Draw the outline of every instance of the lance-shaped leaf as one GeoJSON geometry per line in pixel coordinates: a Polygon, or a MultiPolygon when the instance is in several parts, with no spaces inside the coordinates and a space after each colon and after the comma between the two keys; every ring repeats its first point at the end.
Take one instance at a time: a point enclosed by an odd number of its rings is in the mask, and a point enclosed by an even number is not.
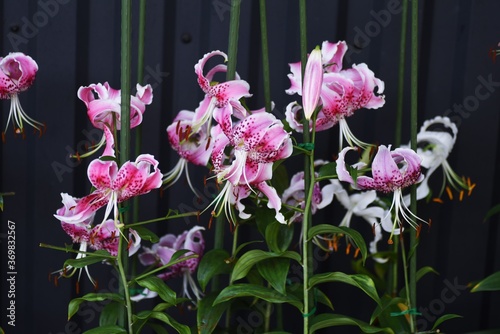
{"type": "Polygon", "coordinates": [[[159,295],[161,299],[168,303],[172,305],[177,305],[176,298],[176,293],[167,286],[164,281],[159,278],[155,276],[149,276],[145,278],[137,281],[137,285],[138,284],[143,287],[155,292],[159,295]]]}
{"type": "Polygon", "coordinates": [[[206,287],[208,283],[215,275],[222,274],[226,274],[230,272],[231,267],[230,256],[226,250],[220,249],[213,249],[206,253],[202,258],[198,266],[197,273],[197,277],[202,291],[205,291],[206,287]]]}
{"type": "Polygon", "coordinates": [[[380,333],[382,332],[387,333],[394,334],[393,330],[389,328],[379,328],[368,324],[358,319],[338,314],[332,314],[326,313],[324,314],[320,314],[312,318],[310,327],[310,331],[311,334],[320,329],[329,327],[350,325],[359,327],[363,333],[380,333]]]}
{"type": "Polygon", "coordinates": [[[349,275],[342,272],[331,272],[327,273],[317,274],[311,277],[309,281],[309,287],[312,287],[318,284],[330,282],[341,282],[357,287],[363,291],[379,305],[382,305],[376,289],[375,285],[373,281],[369,276],[360,274],[349,275]]]}
{"type": "Polygon", "coordinates": [[[68,320],[76,313],[78,312],[79,307],[82,303],[87,301],[90,302],[102,301],[106,300],[110,300],[122,303],[124,302],[122,296],[118,294],[114,293],[90,293],[81,297],[71,300],[68,306],[68,320]]]}
{"type": "Polygon", "coordinates": [[[479,282],[475,284],[471,290],[471,292],[490,291],[496,291],[500,290],[500,271],[499,271],[487,277],[479,282]]]}
{"type": "Polygon", "coordinates": [[[250,297],[262,299],[271,303],[288,303],[296,307],[302,311],[303,305],[301,301],[292,295],[285,295],[278,292],[273,289],[267,288],[259,285],[249,284],[234,284],[227,287],[221,291],[219,295],[214,302],[214,305],[225,302],[234,298],[245,297],[250,297]]]}
{"type": "Polygon", "coordinates": [[[231,282],[245,277],[253,266],[257,263],[263,260],[280,257],[292,259],[300,263],[301,259],[299,254],[295,252],[289,251],[284,252],[279,254],[267,252],[260,250],[250,250],[241,256],[241,257],[236,263],[231,276],[231,282]]]}
{"type": "Polygon", "coordinates": [[[308,240],[311,240],[314,236],[324,234],[343,234],[349,236],[354,242],[359,249],[362,256],[363,262],[365,262],[367,257],[367,249],[366,244],[361,234],[357,231],[351,228],[343,226],[337,226],[325,224],[321,224],[312,227],[309,231],[308,236],[308,240]]]}

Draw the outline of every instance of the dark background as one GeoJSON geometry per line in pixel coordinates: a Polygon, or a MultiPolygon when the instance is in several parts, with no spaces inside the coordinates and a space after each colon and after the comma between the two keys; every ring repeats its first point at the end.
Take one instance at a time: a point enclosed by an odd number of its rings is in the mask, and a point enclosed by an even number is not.
{"type": "MultiPolygon", "coordinates": [[[[86,161],[79,163],[67,158],[69,154],[98,138],[86,116],[85,106],[75,95],[81,85],[108,81],[112,87],[119,88],[120,34],[120,1],[22,0],[0,0],[0,55],[22,50],[38,62],[39,70],[34,86],[19,96],[28,115],[46,124],[48,131],[40,138],[27,129],[26,139],[14,138],[11,125],[4,144],[0,145],[0,192],[14,191],[16,196],[5,198],[5,208],[1,215],[1,324],[7,333],[78,333],[97,317],[95,310],[103,307],[86,305],[80,315],[67,324],[66,313],[68,301],[75,296],[75,280],[61,280],[58,287],[48,280],[49,273],[60,269],[68,254],[38,247],[41,242],[61,246],[70,241],[52,215],[61,206],[60,192],[80,197],[88,193],[89,185],[86,175],[86,161]],[[6,326],[6,227],[8,219],[16,223],[16,328],[6,326]]],[[[483,222],[487,210],[500,201],[499,146],[500,64],[494,64],[487,52],[500,41],[500,2],[493,0],[472,1],[454,0],[424,1],[420,0],[419,93],[419,123],[438,115],[450,115],[459,127],[458,141],[449,159],[457,173],[470,176],[477,186],[472,195],[462,202],[446,200],[442,205],[431,203],[420,211],[424,219],[432,218],[432,228],[422,233],[418,266],[431,265],[440,274],[425,276],[419,284],[418,307],[430,309],[429,323],[436,314],[455,313],[464,316],[440,327],[446,333],[463,333],[483,329],[499,328],[500,293],[471,293],[462,286],[500,269],[498,217],[483,222]],[[459,285],[454,301],[443,303],[443,293],[449,284],[459,285]],[[463,113],[454,112],[454,106],[464,105],[463,113]],[[485,88],[484,81],[495,83],[485,88]]],[[[156,155],[164,173],[174,166],[176,157],[169,148],[165,131],[175,114],[182,109],[195,110],[202,96],[192,67],[204,54],[217,49],[228,51],[229,0],[148,0],[147,7],[145,81],[154,87],[154,102],[146,110],[143,126],[143,152],[156,155]]],[[[362,140],[389,144],[393,141],[401,19],[400,1],[308,1],[308,50],[324,41],[346,40],[350,49],[343,65],[365,62],[385,84],[386,105],[380,110],[362,110],[349,120],[352,130],[362,140]]],[[[298,1],[274,0],[267,3],[271,70],[272,96],[278,116],[282,116],[286,105],[295,99],[283,93],[289,86],[287,63],[299,61],[298,1]]],[[[237,72],[249,82],[253,96],[249,102],[251,108],[263,107],[258,0],[242,0],[237,72]]],[[[169,209],[201,209],[184,183],[180,183],[161,196],[156,191],[141,198],[141,217],[148,220],[167,213],[169,209]]],[[[344,286],[334,285],[326,289],[338,312],[369,320],[367,311],[375,306],[344,286]]],[[[318,158],[331,159],[337,149],[337,128],[319,137],[318,158]]],[[[180,232],[196,223],[195,219],[167,222],[157,227],[157,233],[180,232]]],[[[318,265],[329,270],[349,270],[350,259],[339,254],[318,265]]],[[[338,223],[344,213],[328,211],[318,219],[338,223]]],[[[100,290],[113,289],[113,279],[104,275],[100,280],[100,290]]],[[[2,101],[2,129],[7,119],[9,101],[2,101]]],[[[137,1],[134,1],[134,42],[137,36],[137,1]]],[[[200,184],[205,170],[199,169],[198,175],[192,170],[196,184],[200,184]]],[[[87,292],[93,289],[83,276],[81,290],[87,292]]],[[[404,142],[408,141],[408,126],[404,126],[404,142]]],[[[284,319],[302,317],[295,311],[284,319]]],[[[209,218],[206,214],[199,223],[206,226],[209,218]]],[[[207,231],[207,245],[211,246],[211,231],[207,231]]],[[[102,274],[99,269],[90,268],[97,277],[102,274]]]]}

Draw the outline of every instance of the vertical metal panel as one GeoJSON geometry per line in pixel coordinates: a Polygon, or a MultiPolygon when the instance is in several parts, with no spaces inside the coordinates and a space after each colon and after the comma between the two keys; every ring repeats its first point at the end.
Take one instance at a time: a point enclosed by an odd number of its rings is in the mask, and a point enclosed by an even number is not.
{"type": "MultiPolygon", "coordinates": [[[[62,245],[69,241],[52,215],[60,205],[60,192],[67,192],[78,197],[85,195],[90,188],[86,175],[87,161],[80,163],[67,157],[71,150],[81,150],[99,136],[88,122],[84,105],[75,95],[80,86],[107,81],[115,88],[119,88],[119,1],[24,0],[0,1],[2,33],[0,39],[3,55],[16,50],[28,53],[38,62],[40,68],[34,87],[19,95],[24,109],[35,118],[46,123],[47,131],[40,139],[27,128],[25,141],[14,137],[11,126],[6,143],[0,147],[2,158],[0,191],[16,191],[16,196],[5,198],[5,211],[0,214],[2,225],[8,220],[16,221],[18,260],[17,297],[19,333],[72,333],[96,320],[90,307],[72,322],[66,323],[66,304],[75,295],[74,280],[61,281],[58,288],[47,281],[47,274],[61,266],[67,254],[37,247],[40,242],[62,245]]],[[[425,277],[420,284],[418,307],[434,310],[428,317],[437,316],[438,300],[449,282],[457,282],[461,286],[500,268],[497,220],[488,224],[481,222],[488,208],[498,203],[499,115],[500,96],[498,88],[499,67],[486,56],[489,48],[496,45],[500,23],[496,18],[500,4],[494,1],[421,1],[420,32],[420,100],[419,121],[446,113],[459,124],[459,140],[449,160],[457,172],[471,177],[478,185],[473,194],[462,202],[448,200],[444,205],[431,204],[422,209],[423,218],[432,218],[433,224],[429,232],[422,235],[419,264],[434,266],[441,276],[425,277]]],[[[146,111],[143,128],[143,153],[155,154],[164,173],[176,164],[176,155],[168,148],[165,128],[181,109],[195,110],[203,96],[196,82],[194,64],[207,52],[218,49],[227,51],[229,16],[229,0],[184,0],[172,1],[149,0],[147,6],[145,82],[154,86],[154,102],[146,111]]],[[[363,141],[374,138],[385,144],[392,142],[397,89],[397,63],[399,55],[400,2],[395,0],[360,2],[359,1],[308,1],[308,30],[309,50],[325,40],[345,39],[351,50],[345,58],[345,65],[364,62],[386,83],[386,105],[381,110],[361,110],[348,122],[363,141]]],[[[283,93],[289,87],[288,64],[299,60],[298,1],[274,0],[267,2],[271,68],[272,98],[276,105],[275,115],[283,117],[285,106],[296,98],[283,93]]],[[[250,81],[252,97],[248,105],[257,108],[263,107],[259,16],[257,1],[243,0],[237,70],[242,77],[250,81]]],[[[482,328],[500,327],[496,314],[500,302],[493,294],[473,294],[461,289],[453,302],[444,304],[443,313],[456,313],[466,316],[466,321],[454,320],[443,327],[449,332],[462,332],[482,328]]],[[[180,207],[204,208],[181,181],[162,197],[151,193],[141,198],[142,218],[149,219],[180,207]]],[[[337,129],[319,135],[321,145],[317,156],[330,160],[338,149],[337,129]]],[[[318,270],[335,268],[349,270],[349,259],[336,254],[333,260],[320,263],[318,270]]],[[[335,306],[349,314],[365,316],[371,305],[360,305],[354,302],[335,306]]],[[[196,219],[158,225],[158,232],[180,232],[196,219]]],[[[352,298],[352,291],[331,285],[326,292],[341,301],[352,298]]],[[[342,208],[327,208],[318,218],[330,221],[343,216],[342,208]]],[[[206,173],[204,168],[190,168],[192,177],[200,183],[206,173]]],[[[2,101],[2,127],[7,119],[8,101],[2,101]]],[[[90,291],[92,286],[82,277],[82,290],[90,291]]],[[[205,214],[199,223],[207,225],[209,215],[205,214]]],[[[105,283],[105,269],[96,273],[105,283]]],[[[203,206],[211,200],[208,192],[203,206]]],[[[7,306],[3,294],[1,308],[7,306]]],[[[3,261],[2,266],[2,282],[5,278],[3,261]]],[[[409,136],[406,128],[403,141],[409,136]]],[[[439,186],[439,174],[434,182],[439,186]]],[[[2,262],[5,250],[2,242],[2,262]]]]}

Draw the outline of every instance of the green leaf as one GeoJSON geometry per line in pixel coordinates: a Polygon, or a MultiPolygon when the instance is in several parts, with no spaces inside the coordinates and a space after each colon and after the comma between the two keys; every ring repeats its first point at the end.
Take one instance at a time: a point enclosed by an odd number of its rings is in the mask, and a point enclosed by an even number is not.
{"type": "Polygon", "coordinates": [[[444,322],[445,321],[456,318],[462,318],[462,316],[455,314],[446,314],[437,319],[434,324],[431,330],[436,330],[440,324],[444,322]]]}
{"type": "Polygon", "coordinates": [[[228,252],[222,249],[213,249],[206,253],[202,258],[198,266],[197,273],[197,278],[200,285],[202,291],[205,291],[207,285],[211,278],[219,274],[226,274],[230,273],[231,267],[231,262],[227,260],[231,258],[228,252]]]}
{"type": "Polygon", "coordinates": [[[393,297],[385,295],[381,298],[382,306],[377,306],[372,315],[370,320],[370,324],[372,324],[377,320],[380,325],[384,327],[389,327],[393,329],[396,333],[409,333],[410,329],[409,324],[405,317],[399,317],[391,316],[391,312],[401,312],[402,310],[399,305],[404,305],[406,308],[406,300],[402,298],[398,297],[393,297]]]}
{"type": "Polygon", "coordinates": [[[379,297],[374,283],[372,279],[368,275],[358,274],[348,275],[342,272],[332,272],[330,273],[316,274],[310,278],[309,283],[309,287],[311,288],[318,284],[330,282],[341,282],[357,287],[363,291],[379,305],[382,305],[379,297]]]}
{"type": "Polygon", "coordinates": [[[280,223],[276,221],[271,222],[273,223],[268,224],[265,230],[265,234],[266,242],[269,248],[272,252],[279,253],[283,253],[288,249],[293,237],[294,231],[293,225],[285,225],[280,223]]]}
{"type": "Polygon", "coordinates": [[[439,275],[439,274],[436,270],[429,266],[427,266],[420,268],[416,273],[416,280],[417,282],[424,276],[429,273],[435,273],[433,274],[439,275]]]}
{"type": "Polygon", "coordinates": [[[321,166],[318,172],[318,179],[330,179],[335,178],[337,177],[336,168],[336,162],[331,162],[321,166]]]}
{"type": "Polygon", "coordinates": [[[84,332],[84,334],[109,334],[128,333],[125,329],[120,327],[116,325],[109,325],[107,326],[100,326],[84,332]]]}
{"type": "Polygon", "coordinates": [[[208,334],[213,332],[217,325],[222,315],[230,305],[229,301],[213,305],[213,303],[218,295],[218,293],[210,293],[202,298],[198,303],[197,317],[198,331],[199,334],[208,334]]]}
{"type": "Polygon", "coordinates": [[[290,264],[290,260],[286,258],[271,258],[257,263],[257,268],[261,276],[270,283],[272,287],[282,294],[286,294],[286,280],[288,273],[290,264]]]}
{"type": "Polygon", "coordinates": [[[99,301],[110,300],[122,303],[124,303],[123,298],[121,295],[114,293],[90,293],[81,297],[71,300],[68,306],[68,320],[78,311],[80,304],[87,301],[92,302],[99,301]]]}
{"type": "Polygon", "coordinates": [[[0,210],[3,211],[4,206],[4,202],[2,194],[0,194],[0,210]]]}
{"type": "Polygon", "coordinates": [[[182,249],[177,251],[172,255],[172,256],[170,260],[167,264],[168,265],[173,265],[182,261],[181,257],[187,253],[191,251],[186,249],[182,249]],[[177,260],[179,259],[180,261],[177,260]]]}
{"type": "Polygon", "coordinates": [[[282,164],[278,164],[277,166],[276,162],[273,166],[273,172],[272,181],[271,181],[273,186],[276,190],[278,194],[282,194],[284,190],[288,188],[289,186],[289,180],[290,180],[286,169],[282,164]]]}
{"type": "Polygon", "coordinates": [[[132,229],[134,230],[138,233],[140,237],[144,240],[150,241],[151,243],[155,243],[159,242],[159,237],[153,232],[147,228],[146,228],[142,226],[137,226],[132,229]]]}
{"type": "Polygon", "coordinates": [[[492,291],[496,291],[500,290],[500,271],[499,271],[485,278],[479,282],[475,284],[471,290],[471,292],[492,291]]]}
{"type": "Polygon", "coordinates": [[[326,224],[321,224],[312,227],[309,232],[307,237],[310,241],[314,236],[324,234],[343,234],[350,237],[354,242],[359,249],[362,256],[363,264],[366,260],[368,252],[367,249],[366,244],[361,234],[357,231],[351,228],[343,226],[337,226],[326,224]]]}
{"type": "Polygon", "coordinates": [[[115,325],[116,324],[119,317],[125,309],[123,304],[116,302],[111,302],[107,304],[106,304],[101,312],[99,320],[99,326],[115,325]]]}
{"type": "Polygon", "coordinates": [[[382,332],[394,334],[393,330],[389,328],[379,328],[368,324],[360,320],[343,315],[326,313],[324,314],[320,314],[312,318],[310,326],[310,332],[311,334],[320,329],[336,326],[350,325],[359,327],[364,333],[378,333],[382,332]]]}
{"type": "Polygon", "coordinates": [[[156,276],[152,275],[140,280],[136,283],[141,286],[157,293],[161,299],[168,303],[172,305],[177,305],[176,297],[176,293],[167,286],[165,282],[156,276]]]}
{"type": "Polygon", "coordinates": [[[289,258],[300,262],[301,258],[299,254],[295,252],[289,251],[284,252],[280,254],[262,251],[263,250],[251,250],[245,253],[240,257],[236,263],[231,276],[231,282],[245,277],[252,267],[257,263],[263,260],[279,257],[285,258],[289,258]]]}
{"type": "Polygon", "coordinates": [[[243,297],[253,297],[265,300],[271,303],[288,303],[296,307],[300,310],[302,310],[303,306],[302,302],[293,295],[285,295],[278,292],[272,289],[264,287],[259,285],[247,284],[234,284],[225,288],[221,291],[219,295],[214,302],[214,305],[228,301],[234,298],[243,297]]]}
{"type": "Polygon", "coordinates": [[[484,221],[488,220],[491,217],[496,214],[500,213],[500,203],[490,209],[487,213],[484,219],[484,221]]]}
{"type": "Polygon", "coordinates": [[[98,250],[93,253],[89,253],[84,257],[77,259],[69,259],[64,262],[64,267],[71,266],[75,268],[83,268],[89,265],[100,262],[107,258],[114,258],[107,251],[103,250],[98,250]]]}
{"type": "Polygon", "coordinates": [[[191,331],[188,326],[179,323],[169,315],[162,312],[154,311],[145,311],[135,317],[139,319],[141,323],[139,329],[143,326],[144,322],[150,319],[156,319],[170,326],[175,329],[178,333],[185,334],[191,334],[191,331]]]}

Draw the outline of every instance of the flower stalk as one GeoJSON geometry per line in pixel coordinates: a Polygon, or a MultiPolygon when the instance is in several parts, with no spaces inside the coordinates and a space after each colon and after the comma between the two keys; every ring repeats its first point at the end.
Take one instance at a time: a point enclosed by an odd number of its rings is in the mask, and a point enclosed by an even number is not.
{"type": "MultiPolygon", "coordinates": [[[[131,0],[122,0],[121,17],[121,123],[119,156],[120,166],[129,160],[130,152],[130,95],[131,87],[131,0]]],[[[128,258],[127,243],[123,242],[123,237],[119,237],[119,243],[117,261],[117,266],[119,271],[121,282],[119,292],[124,295],[126,306],[126,314],[122,314],[119,318],[119,323],[123,328],[127,328],[128,332],[132,334],[132,307],[129,294],[127,281],[128,263],[128,258]]],[[[128,236],[128,228],[121,227],[121,234],[128,236]]],[[[120,220],[123,222],[127,222],[127,218],[120,220]]]]}
{"type": "MultiPolygon", "coordinates": [[[[416,151],[417,145],[417,135],[418,91],[418,0],[412,0],[411,3],[411,84],[411,99],[410,132],[411,148],[416,151]]],[[[410,293],[409,300],[412,304],[408,306],[412,308],[416,307],[417,302],[416,285],[416,279],[417,255],[416,248],[418,244],[416,229],[410,229],[410,273],[410,293]]],[[[416,184],[411,187],[410,200],[411,198],[410,210],[416,217],[417,209],[416,184]]],[[[412,313],[410,316],[410,327],[412,333],[416,332],[416,316],[412,313]]]]}

